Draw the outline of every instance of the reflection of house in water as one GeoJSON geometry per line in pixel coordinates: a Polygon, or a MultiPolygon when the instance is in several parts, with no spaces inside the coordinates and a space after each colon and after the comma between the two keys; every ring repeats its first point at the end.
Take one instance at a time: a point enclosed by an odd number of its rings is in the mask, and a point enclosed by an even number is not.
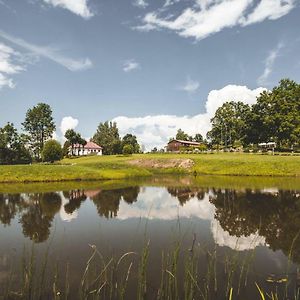
{"type": "Polygon", "coordinates": [[[100,189],[94,190],[82,190],[78,189],[78,190],[65,191],[61,193],[62,199],[62,206],[60,212],[61,219],[68,222],[78,217],[78,210],[80,209],[81,205],[87,198],[92,199],[92,198],[97,196],[101,191],[100,189]]]}

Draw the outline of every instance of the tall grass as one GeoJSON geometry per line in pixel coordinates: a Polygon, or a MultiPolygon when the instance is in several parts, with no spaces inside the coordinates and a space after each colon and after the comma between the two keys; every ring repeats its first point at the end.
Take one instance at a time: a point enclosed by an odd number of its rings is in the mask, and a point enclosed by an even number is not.
{"type": "MultiPolygon", "coordinates": [[[[12,266],[4,293],[0,295],[0,299],[58,299],[72,300],[77,299],[103,299],[107,300],[118,299],[134,299],[183,300],[201,299],[205,300],[216,299],[240,299],[244,287],[252,290],[259,300],[299,299],[299,287],[293,295],[288,287],[292,281],[267,286],[265,278],[255,275],[251,267],[256,250],[252,250],[245,255],[237,251],[229,251],[225,256],[218,252],[218,248],[214,246],[213,250],[196,242],[196,235],[194,235],[189,249],[183,248],[179,242],[174,243],[171,249],[161,254],[160,263],[160,271],[156,274],[151,274],[151,255],[150,240],[146,241],[140,252],[130,251],[118,256],[113,256],[104,257],[95,245],[90,245],[90,254],[81,273],[80,280],[74,283],[72,279],[72,270],[69,263],[62,265],[57,261],[54,265],[49,263],[49,257],[48,248],[42,260],[38,260],[36,250],[33,245],[29,251],[24,249],[21,265],[12,266]],[[155,284],[153,278],[157,279],[155,284]]],[[[295,274],[290,273],[289,280],[295,274]]]]}

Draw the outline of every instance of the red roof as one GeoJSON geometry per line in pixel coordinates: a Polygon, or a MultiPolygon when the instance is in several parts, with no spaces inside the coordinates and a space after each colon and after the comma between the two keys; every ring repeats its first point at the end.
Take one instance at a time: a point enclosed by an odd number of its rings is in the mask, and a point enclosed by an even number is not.
{"type": "MultiPolygon", "coordinates": [[[[84,147],[84,149],[98,150],[102,149],[102,147],[93,142],[89,141],[91,142],[87,142],[87,143],[84,147]]],[[[74,148],[81,148],[82,146],[83,145],[76,144],[75,143],[74,148]]]]}

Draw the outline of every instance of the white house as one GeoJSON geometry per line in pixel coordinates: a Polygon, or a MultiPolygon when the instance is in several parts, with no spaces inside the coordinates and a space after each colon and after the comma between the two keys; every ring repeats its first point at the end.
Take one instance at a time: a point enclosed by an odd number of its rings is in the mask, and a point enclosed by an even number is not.
{"type": "Polygon", "coordinates": [[[98,155],[102,155],[102,150],[103,148],[95,143],[90,141],[91,142],[87,142],[87,143],[83,148],[83,146],[79,144],[75,144],[73,148],[73,151],[75,155],[80,155],[78,156],[93,154],[98,155]]]}

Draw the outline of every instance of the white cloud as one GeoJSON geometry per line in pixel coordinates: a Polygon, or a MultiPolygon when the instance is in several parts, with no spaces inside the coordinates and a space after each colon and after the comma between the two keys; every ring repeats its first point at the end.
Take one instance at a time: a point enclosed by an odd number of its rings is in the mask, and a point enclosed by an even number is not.
{"type": "Polygon", "coordinates": [[[251,234],[248,236],[243,236],[243,235],[239,237],[231,235],[221,227],[220,223],[216,220],[211,221],[211,229],[215,243],[220,246],[224,247],[225,246],[237,251],[242,251],[254,249],[258,246],[263,245],[265,245],[265,238],[257,233],[253,234],[251,234]]]}
{"type": "Polygon", "coordinates": [[[88,58],[77,60],[64,56],[58,53],[57,50],[50,47],[44,47],[35,45],[27,42],[22,39],[12,36],[0,30],[0,35],[1,37],[18,46],[23,48],[40,57],[44,57],[49,59],[65,67],[71,71],[78,71],[88,69],[92,67],[92,62],[88,58]]]}
{"type": "Polygon", "coordinates": [[[78,215],[78,210],[76,210],[71,213],[67,213],[65,209],[65,205],[67,205],[71,200],[66,198],[63,193],[64,192],[59,192],[59,194],[61,198],[62,201],[59,213],[60,215],[61,220],[65,221],[66,222],[71,222],[73,220],[77,219],[78,215]]]}
{"type": "Polygon", "coordinates": [[[268,83],[268,79],[271,74],[272,73],[274,64],[280,53],[280,52],[284,46],[284,44],[283,43],[279,43],[275,48],[271,50],[265,61],[265,66],[264,71],[259,77],[257,80],[257,83],[261,85],[267,85],[268,83]]]}
{"type": "Polygon", "coordinates": [[[165,0],[165,2],[163,6],[163,8],[165,8],[169,6],[174,5],[174,4],[179,2],[181,0],[165,0]]]}
{"type": "Polygon", "coordinates": [[[13,49],[2,43],[0,43],[0,89],[5,86],[9,87],[10,88],[14,88],[15,86],[13,80],[10,76],[18,73],[24,70],[24,68],[21,64],[21,54],[17,52],[13,49]]]}
{"type": "MultiPolygon", "coordinates": [[[[143,24],[135,27],[136,30],[147,31],[157,29],[167,29],[175,32],[181,36],[186,37],[191,37],[200,40],[205,38],[226,28],[230,28],[238,25],[245,26],[263,21],[267,19],[274,20],[279,18],[289,13],[296,5],[296,0],[261,0],[258,4],[256,0],[194,0],[192,6],[184,9],[179,15],[170,17],[170,13],[162,14],[163,10],[159,10],[156,12],[151,12],[146,14],[143,19],[143,24]]],[[[163,7],[167,7],[174,3],[168,0],[163,7]]]]}
{"type": "Polygon", "coordinates": [[[52,5],[55,7],[61,7],[70,11],[75,14],[80,16],[86,19],[90,18],[94,15],[91,11],[89,7],[88,8],[87,0],[42,0],[48,4],[52,5]]]}
{"type": "Polygon", "coordinates": [[[77,126],[79,122],[78,119],[76,119],[70,116],[65,116],[67,117],[63,117],[63,118],[60,125],[60,129],[63,136],[64,136],[65,132],[69,129],[75,129],[77,126]]]}
{"type": "Polygon", "coordinates": [[[194,217],[205,220],[213,220],[215,210],[215,206],[209,202],[209,197],[207,192],[204,197],[200,202],[196,197],[189,199],[182,207],[179,203],[177,198],[170,195],[166,189],[154,187],[146,187],[140,191],[137,201],[131,204],[128,204],[124,201],[121,202],[119,208],[117,218],[123,220],[134,218],[141,218],[167,220],[175,220],[179,218],[187,218],[194,217]]]}
{"type": "Polygon", "coordinates": [[[261,0],[260,2],[248,16],[244,17],[240,20],[240,23],[244,26],[245,26],[256,23],[261,22],[267,19],[271,20],[275,20],[278,19],[287,14],[295,7],[296,1],[294,0],[261,0]]]}
{"type": "Polygon", "coordinates": [[[141,8],[145,8],[149,5],[148,4],[145,0],[135,0],[133,4],[135,4],[133,5],[141,8]]]}
{"type": "Polygon", "coordinates": [[[241,101],[244,103],[251,105],[255,103],[258,96],[266,89],[261,87],[252,90],[245,86],[232,85],[228,85],[223,88],[219,90],[213,90],[209,92],[207,100],[205,105],[207,114],[211,117],[213,117],[218,107],[222,106],[225,102],[230,101],[241,101]]]}
{"type": "Polygon", "coordinates": [[[123,64],[123,71],[126,72],[130,72],[134,70],[139,69],[140,67],[139,63],[134,60],[135,59],[129,59],[131,60],[126,60],[123,64]]]}
{"type": "Polygon", "coordinates": [[[207,100],[205,105],[206,109],[206,113],[199,114],[192,116],[161,115],[130,118],[125,116],[120,116],[113,119],[117,124],[120,130],[121,136],[127,133],[131,133],[137,136],[139,143],[143,144],[148,151],[154,147],[164,147],[170,138],[175,136],[178,129],[180,128],[190,135],[194,135],[197,133],[201,133],[204,137],[211,128],[210,120],[214,115],[217,108],[227,101],[241,101],[248,104],[252,104],[256,102],[256,97],[260,95],[261,92],[265,90],[264,88],[259,88],[252,90],[244,86],[228,85],[219,90],[212,90],[208,95],[207,100]]]}
{"type": "Polygon", "coordinates": [[[188,78],[186,82],[183,86],[179,87],[179,89],[189,93],[193,93],[197,91],[200,85],[198,81],[193,80],[189,78],[188,78]]]}

